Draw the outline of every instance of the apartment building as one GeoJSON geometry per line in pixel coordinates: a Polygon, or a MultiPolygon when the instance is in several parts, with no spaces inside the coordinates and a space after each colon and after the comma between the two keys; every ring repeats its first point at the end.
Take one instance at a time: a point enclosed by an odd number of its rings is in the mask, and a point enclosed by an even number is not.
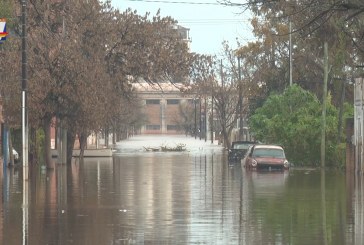
{"type": "Polygon", "coordinates": [[[180,84],[162,83],[153,85],[145,82],[132,84],[134,87],[143,104],[143,109],[147,119],[146,124],[141,127],[140,134],[184,134],[185,130],[181,127],[180,123],[183,119],[181,117],[181,105],[190,103],[193,99],[191,95],[187,96],[181,92],[182,85],[180,84]]]}

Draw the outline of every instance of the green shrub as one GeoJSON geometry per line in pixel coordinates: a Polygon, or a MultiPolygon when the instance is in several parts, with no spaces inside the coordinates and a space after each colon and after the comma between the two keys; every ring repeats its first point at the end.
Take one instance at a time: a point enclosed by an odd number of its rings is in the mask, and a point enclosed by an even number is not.
{"type": "MultiPolygon", "coordinates": [[[[257,109],[251,117],[249,123],[250,128],[257,140],[267,143],[282,145],[285,149],[286,154],[289,161],[297,165],[308,166],[319,166],[321,157],[321,135],[322,113],[322,105],[315,95],[303,89],[297,85],[293,85],[285,90],[283,94],[271,94],[261,108],[257,109]]],[[[341,167],[345,161],[345,155],[342,151],[342,145],[338,145],[337,141],[338,111],[330,102],[328,97],[326,117],[326,159],[329,166],[341,167]]]]}

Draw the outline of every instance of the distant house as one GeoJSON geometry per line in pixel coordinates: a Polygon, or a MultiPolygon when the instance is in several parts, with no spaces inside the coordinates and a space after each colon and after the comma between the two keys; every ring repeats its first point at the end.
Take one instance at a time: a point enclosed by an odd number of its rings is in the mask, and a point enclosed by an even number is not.
{"type": "Polygon", "coordinates": [[[141,134],[184,134],[185,132],[179,123],[181,120],[181,115],[180,106],[184,103],[189,103],[192,99],[192,95],[187,97],[181,92],[182,84],[163,83],[152,85],[145,82],[132,84],[135,88],[140,99],[142,100],[144,113],[147,118],[147,123],[141,127],[141,134]]]}
{"type": "Polygon", "coordinates": [[[172,28],[174,29],[178,32],[180,39],[186,43],[188,48],[190,49],[190,46],[191,40],[189,36],[189,30],[191,29],[178,25],[176,25],[172,28]]]}

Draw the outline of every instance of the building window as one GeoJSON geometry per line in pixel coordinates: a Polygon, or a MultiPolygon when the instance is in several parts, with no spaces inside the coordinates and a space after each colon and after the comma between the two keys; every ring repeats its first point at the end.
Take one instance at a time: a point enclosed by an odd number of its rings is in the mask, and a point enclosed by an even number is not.
{"type": "Polygon", "coordinates": [[[156,99],[147,99],[146,102],[147,105],[156,105],[160,104],[160,100],[156,99]]]}
{"type": "Polygon", "coordinates": [[[160,125],[146,125],[146,130],[160,130],[160,125]]]}
{"type": "Polygon", "coordinates": [[[167,125],[167,130],[173,130],[178,131],[179,129],[178,125],[167,125]]]}
{"type": "Polygon", "coordinates": [[[167,105],[178,105],[180,101],[181,100],[175,99],[168,99],[167,101],[167,105]]]}

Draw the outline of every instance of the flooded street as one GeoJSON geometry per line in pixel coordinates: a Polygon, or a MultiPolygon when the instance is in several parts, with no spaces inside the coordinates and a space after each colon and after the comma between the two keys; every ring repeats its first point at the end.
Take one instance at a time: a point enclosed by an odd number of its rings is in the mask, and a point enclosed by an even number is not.
{"type": "Polygon", "coordinates": [[[297,244],[348,244],[359,245],[364,243],[364,186],[363,179],[346,176],[344,172],[327,171],[291,170],[287,172],[251,172],[242,170],[240,164],[229,164],[223,149],[216,144],[202,140],[182,136],[176,137],[157,137],[136,136],[128,140],[118,143],[113,158],[88,158],[81,162],[77,159],[69,166],[58,164],[54,170],[45,170],[38,166],[30,169],[31,177],[27,184],[23,185],[22,168],[14,168],[2,170],[1,190],[2,194],[0,224],[1,244],[75,244],[79,245],[102,244],[297,244]],[[186,144],[187,152],[147,152],[143,147],[173,146],[180,143],[186,144]]]}

